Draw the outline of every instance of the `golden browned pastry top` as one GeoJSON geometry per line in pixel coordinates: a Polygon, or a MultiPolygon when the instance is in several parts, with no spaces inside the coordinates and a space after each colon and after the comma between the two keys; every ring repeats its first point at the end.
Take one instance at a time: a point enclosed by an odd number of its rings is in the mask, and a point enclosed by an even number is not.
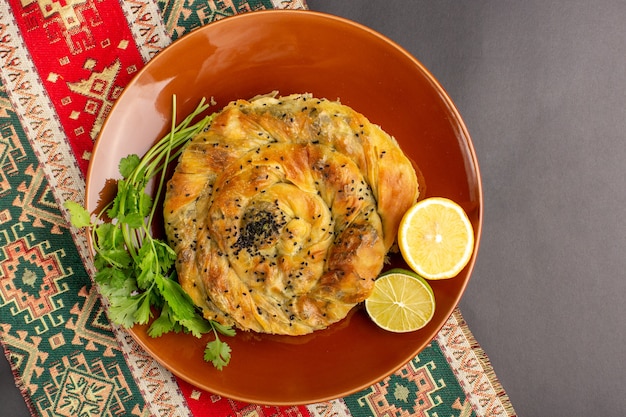
{"type": "Polygon", "coordinates": [[[412,165],[392,138],[357,112],[339,103],[304,95],[277,98],[269,96],[231,102],[213,119],[211,126],[188,144],[168,185],[164,207],[166,234],[177,255],[177,270],[180,283],[206,317],[241,329],[267,333],[294,335],[305,334],[325,327],[344,318],[350,309],[367,297],[391,247],[402,215],[418,198],[418,184],[412,165]]]}

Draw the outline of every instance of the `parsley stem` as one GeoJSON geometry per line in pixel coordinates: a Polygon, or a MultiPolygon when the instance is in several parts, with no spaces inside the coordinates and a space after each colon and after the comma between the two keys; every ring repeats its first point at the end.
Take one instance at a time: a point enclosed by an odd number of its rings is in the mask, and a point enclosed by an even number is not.
{"type": "Polygon", "coordinates": [[[213,330],[215,340],[207,345],[205,359],[210,360],[220,370],[230,360],[230,347],[219,339],[218,332],[228,336],[234,335],[234,330],[220,324],[205,320],[177,281],[175,268],[176,254],[166,242],[153,236],[152,225],[156,211],[161,205],[161,196],[166,187],[168,167],[183,151],[187,143],[205,129],[212,121],[215,114],[199,117],[211,106],[203,99],[197,107],[177,125],[176,121],[177,105],[175,95],[170,131],[155,143],[144,156],[130,155],[120,161],[119,170],[123,177],[117,181],[117,194],[113,200],[104,206],[96,216],[96,223],[90,223],[88,212],[81,224],[89,223],[90,235],[95,253],[96,279],[102,292],[109,300],[109,314],[113,322],[129,327],[139,323],[148,323],[153,314],[151,308],[160,309],[160,316],[150,325],[149,334],[154,337],[169,331],[187,331],[198,337],[213,330]]]}

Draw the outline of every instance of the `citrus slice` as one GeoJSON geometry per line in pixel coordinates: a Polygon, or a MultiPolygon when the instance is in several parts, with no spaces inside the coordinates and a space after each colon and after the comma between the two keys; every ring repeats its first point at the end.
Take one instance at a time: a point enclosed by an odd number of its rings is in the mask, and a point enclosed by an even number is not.
{"type": "Polygon", "coordinates": [[[411,271],[400,269],[394,269],[382,275],[376,280],[372,293],[365,301],[365,307],[370,317],[379,327],[392,332],[402,333],[414,331],[422,328],[432,319],[435,309],[435,300],[433,291],[426,281],[411,271]]]}
{"type": "Polygon", "coordinates": [[[466,266],[470,259],[474,248],[474,237],[472,224],[464,210],[455,202],[446,198],[432,197],[423,200],[417,203],[406,212],[400,224],[398,234],[398,244],[404,259],[410,268],[426,279],[444,279],[454,277],[466,266]]]}

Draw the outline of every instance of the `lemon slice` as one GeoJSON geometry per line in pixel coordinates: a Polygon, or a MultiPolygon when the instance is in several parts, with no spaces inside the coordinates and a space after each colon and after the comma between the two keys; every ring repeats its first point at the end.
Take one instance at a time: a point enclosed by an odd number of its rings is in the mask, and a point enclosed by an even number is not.
{"type": "Polygon", "coordinates": [[[398,235],[398,244],[404,259],[410,268],[426,279],[444,279],[454,277],[466,266],[470,259],[474,248],[474,237],[472,224],[464,210],[455,202],[446,198],[432,197],[423,200],[417,203],[406,212],[400,224],[398,235]]]}
{"type": "Polygon", "coordinates": [[[371,319],[380,327],[388,331],[400,333],[415,331],[422,328],[432,319],[435,309],[435,300],[433,291],[426,281],[411,271],[400,269],[394,269],[382,275],[376,281],[372,293],[365,301],[365,307],[371,319]]]}

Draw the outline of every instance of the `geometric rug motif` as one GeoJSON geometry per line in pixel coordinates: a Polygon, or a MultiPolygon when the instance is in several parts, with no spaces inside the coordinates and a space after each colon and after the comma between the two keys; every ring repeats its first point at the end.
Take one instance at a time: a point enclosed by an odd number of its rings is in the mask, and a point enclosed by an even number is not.
{"type": "Polygon", "coordinates": [[[56,154],[63,154],[64,158],[55,161],[59,173],[70,170],[72,158],[84,176],[87,170],[90,154],[100,126],[126,85],[144,63],[135,45],[121,8],[117,0],[8,0],[11,5],[17,27],[30,54],[34,68],[24,68],[26,57],[19,62],[11,64],[11,69],[23,78],[36,76],[40,77],[40,83],[29,85],[30,89],[39,88],[49,99],[50,108],[37,108],[37,97],[12,87],[16,95],[32,104],[24,107],[20,113],[28,121],[27,127],[36,121],[40,126],[35,130],[36,138],[31,138],[35,147],[41,142],[46,143],[46,148],[40,150],[49,160],[56,154]],[[44,137],[45,127],[60,124],[63,131],[58,138],[44,137]]]}
{"type": "MultiPolygon", "coordinates": [[[[221,1],[215,0],[189,0],[184,2],[180,0],[158,0],[157,2],[162,12],[162,16],[166,30],[170,37],[175,40],[181,36],[208,23],[233,15],[257,10],[270,9],[274,8],[272,0],[225,0],[221,1]]],[[[301,2],[293,1],[280,1],[280,8],[290,8],[291,5],[297,5],[301,2]]]]}
{"type": "Polygon", "coordinates": [[[405,366],[379,383],[343,399],[352,415],[363,416],[376,416],[387,415],[397,417],[422,416],[439,416],[474,417],[475,415],[463,391],[460,387],[453,372],[436,342],[432,342],[415,358],[405,366]]]}
{"type": "Polygon", "coordinates": [[[125,364],[124,356],[112,332],[102,304],[81,262],[69,230],[53,198],[49,184],[14,111],[8,104],[6,92],[0,84],[0,158],[2,185],[0,203],[0,324],[0,337],[8,352],[12,366],[19,375],[18,384],[30,398],[29,406],[42,415],[59,416],[89,415],[94,416],[123,415],[142,415],[146,408],[142,396],[125,364]]]}

